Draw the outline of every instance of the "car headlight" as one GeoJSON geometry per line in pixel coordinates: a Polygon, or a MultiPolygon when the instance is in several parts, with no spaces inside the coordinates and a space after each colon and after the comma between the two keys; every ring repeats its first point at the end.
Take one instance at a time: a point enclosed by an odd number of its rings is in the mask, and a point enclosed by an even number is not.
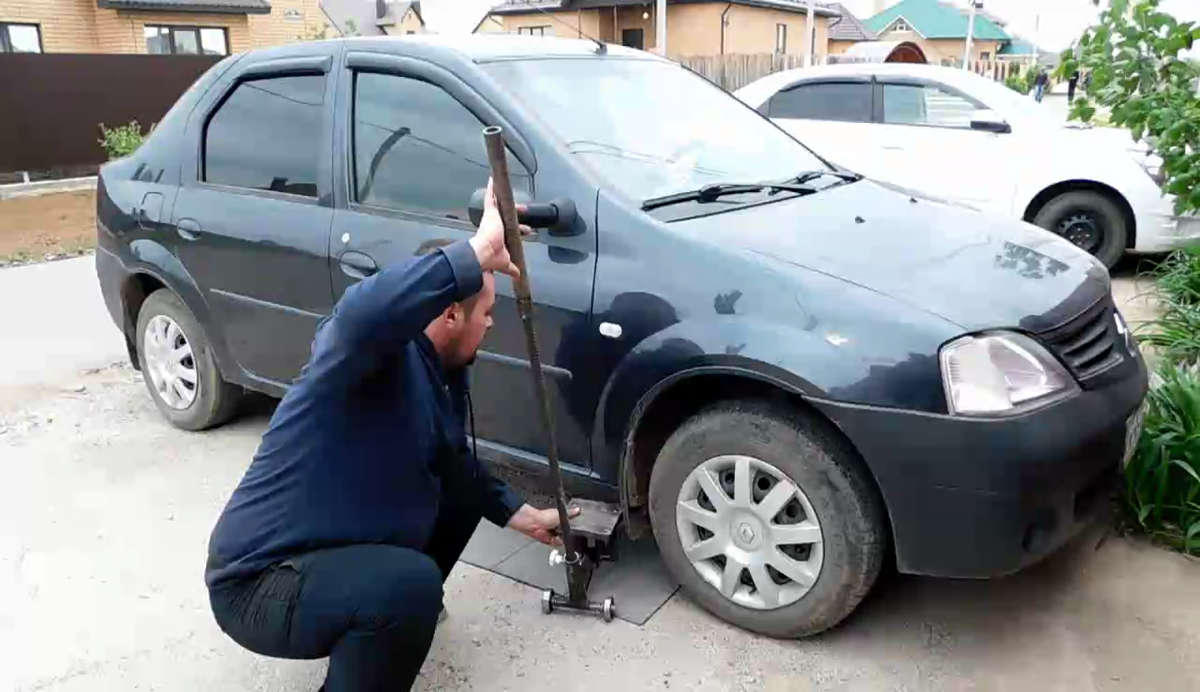
{"type": "Polygon", "coordinates": [[[1002,414],[1012,410],[1041,404],[1069,393],[1077,388],[1075,381],[1057,360],[1035,341],[1020,334],[1009,332],[994,332],[985,334],[963,337],[945,345],[940,352],[941,370],[951,414],[976,415],[1002,414]]]}

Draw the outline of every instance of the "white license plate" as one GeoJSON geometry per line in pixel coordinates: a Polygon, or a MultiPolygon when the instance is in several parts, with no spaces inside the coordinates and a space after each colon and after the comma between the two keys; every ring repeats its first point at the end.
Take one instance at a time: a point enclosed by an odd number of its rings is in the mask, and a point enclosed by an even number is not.
{"type": "Polygon", "coordinates": [[[1143,427],[1147,405],[1144,401],[1143,403],[1135,413],[1127,419],[1126,426],[1126,432],[1125,449],[1123,461],[1123,465],[1127,466],[1131,460],[1136,450],[1143,427]]]}

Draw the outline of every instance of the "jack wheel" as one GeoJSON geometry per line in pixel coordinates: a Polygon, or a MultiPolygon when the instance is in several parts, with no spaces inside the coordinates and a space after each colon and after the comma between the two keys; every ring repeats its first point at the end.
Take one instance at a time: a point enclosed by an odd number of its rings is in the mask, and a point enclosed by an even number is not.
{"type": "Polygon", "coordinates": [[[607,623],[611,622],[614,618],[615,612],[615,603],[613,597],[609,597],[604,599],[602,606],[602,614],[603,620],[607,623]]]}
{"type": "Polygon", "coordinates": [[[541,609],[543,614],[551,614],[553,609],[552,600],[552,591],[548,590],[543,592],[541,602],[541,609]]]}

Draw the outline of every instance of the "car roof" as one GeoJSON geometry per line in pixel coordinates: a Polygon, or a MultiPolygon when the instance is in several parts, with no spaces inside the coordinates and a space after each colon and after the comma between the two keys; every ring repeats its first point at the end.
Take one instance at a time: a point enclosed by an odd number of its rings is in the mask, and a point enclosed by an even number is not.
{"type": "Polygon", "coordinates": [[[612,44],[604,44],[605,53],[597,53],[597,43],[586,39],[528,36],[507,34],[458,35],[415,34],[403,36],[374,36],[330,39],[334,42],[344,42],[349,50],[359,47],[401,55],[426,54],[453,54],[478,63],[505,60],[554,58],[599,59],[610,58],[656,60],[664,60],[650,53],[612,44]]]}
{"type": "Polygon", "coordinates": [[[890,77],[925,78],[935,80],[951,86],[964,86],[972,79],[984,79],[971,72],[957,68],[925,64],[903,63],[843,63],[838,64],[792,69],[771,74],[741,88],[734,94],[741,100],[756,107],[780,90],[798,83],[823,79],[857,77],[890,77]]]}

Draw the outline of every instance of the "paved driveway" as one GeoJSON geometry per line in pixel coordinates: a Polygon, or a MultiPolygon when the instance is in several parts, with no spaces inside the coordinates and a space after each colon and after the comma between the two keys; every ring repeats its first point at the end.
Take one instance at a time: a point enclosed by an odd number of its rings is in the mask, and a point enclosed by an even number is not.
{"type": "MultiPolygon", "coordinates": [[[[149,402],[139,376],[125,364],[119,336],[98,303],[89,258],[0,272],[0,460],[0,689],[24,692],[163,690],[316,690],[324,663],[276,661],[248,654],[229,642],[211,621],[201,578],[208,530],[255,448],[267,414],[254,411],[230,426],[205,434],[186,434],[166,426],[149,402]]],[[[645,627],[539,614],[537,591],[461,564],[449,584],[450,620],[441,627],[417,689],[428,690],[1044,690],[1151,690],[1168,692],[1200,689],[1200,567],[1184,558],[1132,541],[1092,534],[1036,568],[1006,580],[974,583],[892,576],[844,626],[815,640],[779,643],[726,627],[677,595],[645,627]]]]}

